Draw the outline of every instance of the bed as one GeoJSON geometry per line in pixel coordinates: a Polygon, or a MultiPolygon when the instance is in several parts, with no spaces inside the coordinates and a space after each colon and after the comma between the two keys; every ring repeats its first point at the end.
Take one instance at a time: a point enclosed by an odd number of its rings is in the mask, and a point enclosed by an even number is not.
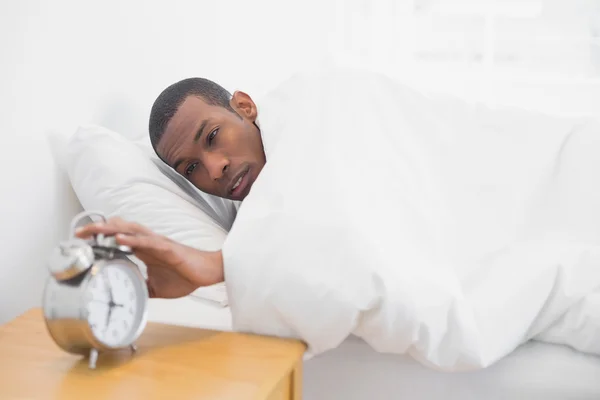
{"type": "MultiPolygon", "coordinates": [[[[443,399],[447,400],[490,399],[600,399],[600,358],[579,353],[567,347],[535,342],[527,343],[498,363],[487,369],[468,373],[439,373],[426,368],[406,357],[377,353],[359,339],[351,337],[336,349],[306,361],[304,368],[304,398],[308,400],[409,399],[443,399]]],[[[216,306],[209,302],[192,297],[173,300],[152,299],[149,311],[149,320],[159,322],[221,330],[231,330],[230,311],[228,307],[216,306]]]]}
{"type": "MultiPolygon", "coordinates": [[[[224,249],[229,302],[239,330],[302,337],[317,352],[335,344],[334,349],[306,362],[304,387],[307,399],[496,398],[600,398],[600,360],[565,348],[533,341],[511,353],[524,336],[578,345],[589,353],[599,354],[600,265],[600,190],[596,190],[600,124],[548,118],[514,110],[493,111],[440,100],[435,113],[423,97],[374,78],[371,87],[379,88],[378,102],[365,101],[363,113],[370,109],[373,119],[362,117],[362,130],[356,121],[333,117],[338,107],[326,114],[340,135],[397,131],[400,122],[397,110],[404,110],[403,135],[390,139],[407,141],[399,148],[416,170],[399,178],[361,172],[359,163],[339,163],[355,167],[356,176],[341,168],[321,168],[339,157],[362,153],[364,140],[349,140],[348,152],[313,150],[313,140],[301,132],[321,132],[285,117],[287,109],[295,112],[315,97],[325,103],[327,94],[338,94],[342,99],[375,98],[357,95],[357,85],[343,85],[349,79],[337,76],[310,91],[301,79],[271,98],[271,116],[260,119],[268,150],[289,150],[274,155],[242,207],[196,191],[182,178],[157,161],[147,143],[138,143],[100,126],[82,126],[68,144],[66,162],[71,183],[83,207],[137,222],[157,233],[201,250],[224,249]],[[396,353],[405,348],[417,349],[421,358],[455,371],[460,367],[484,366],[509,353],[502,361],[478,373],[436,373],[405,357],[379,354],[357,339],[341,340],[351,334],[360,335],[381,350],[396,353]],[[353,191],[353,180],[388,189],[385,196],[372,197],[369,190],[353,191]],[[574,237],[554,237],[525,241],[545,232],[570,232],[574,237]],[[281,120],[291,121],[285,143],[279,137],[281,120]],[[302,168],[305,153],[323,159],[302,168]],[[378,121],[382,129],[369,129],[369,120],[378,121]],[[321,170],[340,173],[323,180],[321,170]],[[299,103],[298,107],[286,106],[284,93],[292,104],[299,103]],[[445,188],[444,197],[432,188],[445,188]],[[320,176],[314,186],[309,176],[320,176]],[[301,181],[312,190],[302,191],[301,181]]],[[[151,301],[150,320],[224,330],[231,329],[231,309],[214,307],[193,298],[151,301]]],[[[368,153],[374,167],[386,149],[387,159],[400,160],[392,150],[375,142],[368,153]]],[[[262,112],[269,108],[268,100],[262,103],[262,112]]]]}

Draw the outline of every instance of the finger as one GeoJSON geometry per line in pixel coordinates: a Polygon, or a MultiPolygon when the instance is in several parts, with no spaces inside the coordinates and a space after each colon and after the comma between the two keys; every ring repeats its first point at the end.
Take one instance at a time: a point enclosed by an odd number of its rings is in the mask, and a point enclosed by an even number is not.
{"type": "Polygon", "coordinates": [[[150,230],[137,223],[131,222],[118,218],[108,219],[108,222],[96,222],[80,227],[75,231],[75,235],[80,238],[87,238],[91,236],[100,234],[107,235],[114,235],[118,233],[133,234],[151,234],[150,230]]]}
{"type": "Polygon", "coordinates": [[[153,281],[154,280],[149,277],[148,278],[146,281],[149,297],[150,298],[155,298],[156,296],[156,291],[155,286],[153,281]]]}
{"type": "Polygon", "coordinates": [[[79,238],[88,238],[92,236],[100,234],[109,235],[114,235],[118,230],[114,226],[101,222],[97,222],[78,227],[75,231],[75,236],[79,238]]]}
{"type": "Polygon", "coordinates": [[[116,236],[116,240],[119,245],[124,245],[129,247],[133,250],[138,250],[150,253],[160,254],[164,256],[168,254],[172,249],[163,238],[157,235],[136,235],[117,233],[116,236]]]}
{"type": "Polygon", "coordinates": [[[142,225],[135,222],[129,221],[124,220],[118,217],[116,217],[108,220],[106,224],[112,226],[119,229],[124,233],[147,234],[152,234],[151,230],[142,225]]]}

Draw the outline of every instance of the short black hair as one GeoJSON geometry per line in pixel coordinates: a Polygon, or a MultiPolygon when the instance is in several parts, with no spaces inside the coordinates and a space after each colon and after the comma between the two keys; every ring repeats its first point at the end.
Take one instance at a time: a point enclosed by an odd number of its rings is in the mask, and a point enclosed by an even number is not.
{"type": "Polygon", "coordinates": [[[206,103],[223,107],[235,113],[230,103],[231,94],[221,86],[214,82],[205,78],[193,77],[184,79],[169,86],[161,92],[155,101],[151,109],[149,120],[149,133],[151,142],[155,151],[158,144],[168,124],[186,98],[193,95],[202,98],[206,103]]]}

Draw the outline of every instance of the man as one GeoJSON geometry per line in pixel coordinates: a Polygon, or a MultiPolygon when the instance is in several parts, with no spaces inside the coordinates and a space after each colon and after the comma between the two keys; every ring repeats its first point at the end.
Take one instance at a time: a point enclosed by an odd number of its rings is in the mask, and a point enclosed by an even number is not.
{"type": "MultiPolygon", "coordinates": [[[[258,115],[257,106],[248,94],[238,91],[231,94],[218,84],[203,78],[189,78],[176,83],[165,89],[155,101],[151,110],[149,125],[149,133],[154,150],[161,159],[203,192],[228,199],[240,201],[246,197],[266,162],[259,128],[256,123],[258,115]]],[[[119,244],[131,247],[136,256],[148,266],[148,287],[151,297],[174,298],[186,296],[198,288],[222,282],[225,278],[221,251],[206,252],[175,242],[140,225],[114,217],[105,223],[95,223],[80,228],[76,233],[78,237],[85,238],[96,234],[115,235],[119,244]]]]}
{"type": "Polygon", "coordinates": [[[218,86],[204,80],[185,80],[162,92],[151,112],[150,133],[157,155],[200,189],[215,195],[245,201],[220,252],[202,252],[173,242],[141,226],[116,219],[104,225],[83,227],[80,237],[95,233],[116,234],[119,243],[130,246],[147,265],[151,297],[181,297],[202,286],[226,280],[235,330],[303,339],[315,355],[336,347],[353,333],[382,353],[409,354],[427,365],[444,369],[459,370],[488,367],[528,339],[538,339],[565,344],[597,355],[600,351],[597,343],[598,313],[592,299],[600,286],[600,211],[600,191],[594,189],[600,169],[600,124],[586,119],[560,118],[507,108],[494,109],[457,100],[425,95],[378,74],[347,71],[306,74],[287,81],[260,101],[260,128],[257,108],[250,97],[238,91],[231,97],[218,86]],[[582,330],[580,321],[591,321],[582,330]]]}

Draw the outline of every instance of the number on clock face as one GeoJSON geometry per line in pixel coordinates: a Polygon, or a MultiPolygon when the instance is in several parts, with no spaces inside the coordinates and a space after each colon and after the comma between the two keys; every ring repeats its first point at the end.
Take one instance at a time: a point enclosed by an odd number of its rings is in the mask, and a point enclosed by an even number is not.
{"type": "Polygon", "coordinates": [[[111,347],[117,347],[129,345],[141,322],[141,308],[139,303],[140,297],[140,281],[129,267],[117,264],[106,264],[92,279],[88,287],[87,298],[88,322],[96,339],[111,347]]]}

